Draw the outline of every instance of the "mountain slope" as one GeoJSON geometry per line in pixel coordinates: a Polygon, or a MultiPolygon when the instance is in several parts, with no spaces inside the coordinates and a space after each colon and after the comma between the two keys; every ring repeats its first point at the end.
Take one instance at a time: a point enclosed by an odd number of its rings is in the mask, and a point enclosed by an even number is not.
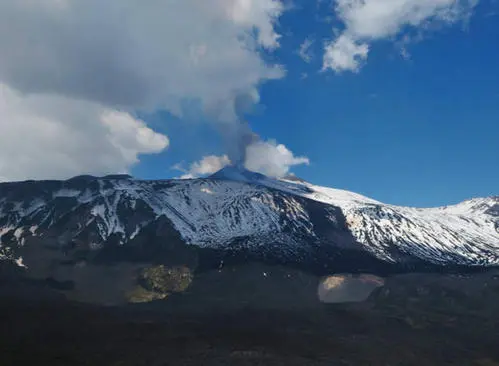
{"type": "Polygon", "coordinates": [[[122,251],[146,246],[152,247],[183,243],[220,252],[243,253],[273,261],[298,263],[305,262],[334,271],[341,263],[355,271],[369,261],[391,264],[424,262],[439,265],[491,266],[499,264],[499,198],[495,197],[471,200],[455,206],[427,209],[407,208],[384,204],[351,192],[315,186],[299,180],[274,180],[259,174],[229,166],[208,179],[147,181],[135,180],[127,176],[111,176],[100,178],[81,176],[65,181],[20,182],[0,184],[0,258],[29,267],[33,265],[23,256],[31,248],[40,245],[59,251],[72,258],[77,254],[87,259],[112,248],[122,251]]]}
{"type": "Polygon", "coordinates": [[[314,192],[305,196],[319,201],[339,206],[345,214],[348,226],[356,239],[376,255],[386,260],[393,261],[386,249],[394,245],[404,252],[409,252],[414,255],[425,260],[442,263],[463,262],[469,264],[497,264],[499,251],[499,197],[473,199],[454,206],[426,209],[393,206],[380,203],[352,193],[321,187],[309,186],[314,192]]]}
{"type": "MultiPolygon", "coordinates": [[[[397,258],[390,254],[391,249],[395,248],[427,261],[441,264],[454,263],[481,265],[498,264],[499,248],[499,197],[479,198],[463,202],[458,205],[427,209],[394,206],[385,204],[352,192],[317,186],[296,179],[275,181],[262,176],[256,176],[252,183],[281,190],[327,204],[340,207],[346,218],[348,228],[359,243],[376,256],[387,261],[396,262],[397,258]]],[[[231,179],[238,176],[231,171],[235,168],[228,167],[212,177],[219,179],[231,179]]],[[[248,182],[247,175],[240,174],[248,182]]]]}

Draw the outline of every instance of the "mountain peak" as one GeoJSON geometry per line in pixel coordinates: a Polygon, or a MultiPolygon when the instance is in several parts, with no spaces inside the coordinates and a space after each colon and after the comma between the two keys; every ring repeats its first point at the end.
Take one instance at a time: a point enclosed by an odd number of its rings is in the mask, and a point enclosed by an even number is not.
{"type": "Polygon", "coordinates": [[[300,183],[308,183],[307,181],[291,173],[282,178],[282,180],[283,180],[300,183]]]}
{"type": "Polygon", "coordinates": [[[211,179],[236,181],[250,183],[258,183],[264,180],[268,179],[265,175],[255,172],[248,170],[239,164],[237,165],[231,165],[227,166],[215,173],[209,177],[211,179]]]}

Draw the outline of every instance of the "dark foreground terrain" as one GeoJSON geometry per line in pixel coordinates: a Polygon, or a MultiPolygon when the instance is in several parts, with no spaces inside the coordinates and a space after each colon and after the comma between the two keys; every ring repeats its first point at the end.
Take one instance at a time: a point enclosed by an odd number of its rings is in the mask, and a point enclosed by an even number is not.
{"type": "Polygon", "coordinates": [[[3,285],[0,306],[0,365],[145,365],[149,366],[184,365],[426,365],[465,365],[488,366],[499,365],[499,276],[493,272],[469,275],[410,274],[385,279],[384,286],[376,288],[365,302],[324,304],[316,296],[319,279],[277,268],[259,268],[218,271],[198,276],[187,291],[153,303],[115,307],[103,307],[66,301],[55,297],[41,300],[40,296],[14,296],[9,286],[3,285]],[[257,281],[254,276],[258,273],[264,274],[257,281]]]}

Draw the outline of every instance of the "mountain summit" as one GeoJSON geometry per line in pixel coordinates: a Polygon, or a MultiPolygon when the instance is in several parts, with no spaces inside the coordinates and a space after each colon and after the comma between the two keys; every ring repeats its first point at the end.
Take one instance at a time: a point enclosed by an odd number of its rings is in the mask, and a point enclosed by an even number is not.
{"type": "Polygon", "coordinates": [[[209,177],[211,179],[236,181],[250,183],[258,183],[261,181],[269,180],[265,175],[248,170],[241,165],[230,165],[223,168],[209,177]]]}

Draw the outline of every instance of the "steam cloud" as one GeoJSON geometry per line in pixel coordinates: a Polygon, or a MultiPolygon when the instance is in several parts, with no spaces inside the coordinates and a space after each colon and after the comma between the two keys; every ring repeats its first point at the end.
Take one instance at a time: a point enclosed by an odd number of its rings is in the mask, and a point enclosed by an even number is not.
{"type": "Polygon", "coordinates": [[[308,165],[310,160],[306,157],[295,156],[287,147],[272,140],[266,141],[256,138],[247,147],[244,153],[246,157],[244,163],[233,163],[227,155],[218,156],[212,155],[203,157],[201,160],[193,163],[186,169],[181,164],[177,164],[172,168],[183,173],[180,178],[185,179],[189,179],[212,174],[228,165],[237,165],[253,171],[261,173],[271,177],[283,177],[289,174],[292,167],[299,165],[308,165]]]}

